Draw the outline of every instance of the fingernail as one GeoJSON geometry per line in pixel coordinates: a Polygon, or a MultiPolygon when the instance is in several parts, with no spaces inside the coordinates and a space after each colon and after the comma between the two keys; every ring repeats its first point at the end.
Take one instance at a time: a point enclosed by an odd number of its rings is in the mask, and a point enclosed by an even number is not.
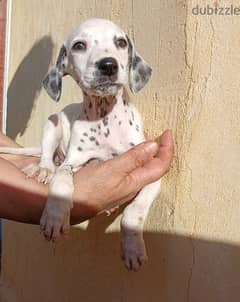
{"type": "Polygon", "coordinates": [[[147,142],[144,147],[147,152],[156,152],[158,148],[158,146],[156,142],[147,142]]]}

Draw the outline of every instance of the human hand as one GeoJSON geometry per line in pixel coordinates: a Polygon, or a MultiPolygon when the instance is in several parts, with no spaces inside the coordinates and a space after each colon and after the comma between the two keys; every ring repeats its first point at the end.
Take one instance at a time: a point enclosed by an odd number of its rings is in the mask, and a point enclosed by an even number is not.
{"type": "Polygon", "coordinates": [[[173,156],[173,141],[171,131],[167,129],[161,136],[159,145],[155,142],[151,141],[145,142],[135,147],[123,154],[110,160],[87,166],[78,171],[74,178],[74,185],[76,193],[74,197],[73,221],[78,220],[78,218],[74,213],[78,213],[77,207],[82,206],[91,208],[95,214],[108,210],[131,200],[144,186],[157,180],[163,176],[169,169],[173,156]]]}
{"type": "MultiPolygon", "coordinates": [[[[74,206],[71,212],[71,223],[78,223],[133,199],[136,194],[146,185],[162,177],[169,169],[173,155],[173,143],[171,131],[167,130],[161,135],[159,147],[155,142],[150,148],[151,142],[145,142],[133,148],[127,152],[113,159],[85,167],[79,170],[74,176],[75,187],[74,198],[74,206]]],[[[0,216],[4,218],[21,222],[38,224],[47,199],[48,191],[48,186],[38,183],[32,179],[26,178],[20,170],[25,165],[39,162],[38,158],[1,154],[0,159],[0,194],[5,197],[1,200],[0,207],[0,216]]],[[[1,134],[0,135],[0,145],[7,146],[17,146],[13,141],[1,134]]]]}

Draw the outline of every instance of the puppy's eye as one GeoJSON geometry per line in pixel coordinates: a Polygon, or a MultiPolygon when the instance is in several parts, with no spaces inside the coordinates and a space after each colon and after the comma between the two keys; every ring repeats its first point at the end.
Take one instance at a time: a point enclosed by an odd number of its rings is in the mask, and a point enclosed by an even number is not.
{"type": "Polygon", "coordinates": [[[120,39],[116,39],[115,43],[118,48],[126,48],[127,45],[127,41],[123,38],[118,38],[120,39]]]}
{"type": "Polygon", "coordinates": [[[72,47],[72,50],[77,51],[85,51],[87,47],[86,42],[82,41],[77,41],[79,42],[75,42],[72,47]]]}

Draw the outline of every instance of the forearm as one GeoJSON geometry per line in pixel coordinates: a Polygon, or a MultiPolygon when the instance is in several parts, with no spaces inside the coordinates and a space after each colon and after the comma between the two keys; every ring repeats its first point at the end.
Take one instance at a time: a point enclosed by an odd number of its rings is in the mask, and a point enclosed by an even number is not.
{"type": "MultiPolygon", "coordinates": [[[[26,177],[20,170],[20,168],[39,160],[33,157],[5,154],[0,154],[0,217],[3,218],[31,224],[39,224],[43,209],[47,200],[48,190],[48,186],[38,183],[34,180],[26,177]]],[[[98,210],[93,204],[89,204],[89,202],[81,202],[80,198],[81,194],[79,186],[76,186],[74,197],[75,202],[71,214],[71,223],[78,223],[96,215],[98,210]]],[[[0,132],[0,145],[8,147],[22,147],[1,133],[0,132]]]]}
{"type": "MultiPolygon", "coordinates": [[[[94,166],[89,165],[79,170],[74,176],[74,194],[73,198],[74,204],[71,214],[71,223],[78,223],[90,218],[107,209],[110,209],[132,199],[144,186],[157,180],[167,172],[170,166],[173,155],[173,143],[170,131],[166,131],[161,135],[160,146],[152,142],[143,143],[131,149],[127,152],[106,162],[99,163],[94,166]]],[[[48,186],[36,182],[36,180],[28,179],[20,170],[20,168],[40,160],[33,157],[5,155],[1,154],[0,161],[0,217],[27,223],[38,224],[47,200],[48,190],[48,186]]],[[[0,145],[9,146],[8,138],[0,136],[0,145]]],[[[15,144],[10,140],[11,146],[15,144]]]]}
{"type": "Polygon", "coordinates": [[[0,195],[0,216],[3,218],[24,222],[35,223],[39,223],[40,215],[38,215],[43,209],[46,198],[46,192],[47,188],[42,185],[37,184],[34,180],[26,179],[22,173],[14,165],[7,161],[1,158],[0,161],[0,195]]]}
{"type": "MultiPolygon", "coordinates": [[[[32,179],[27,179],[21,171],[8,161],[0,158],[0,216],[7,219],[34,224],[38,224],[47,199],[48,189],[47,185],[40,184],[32,179]]],[[[83,202],[78,198],[81,194],[79,191],[79,187],[77,186],[74,196],[74,207],[72,211],[72,223],[77,223],[94,216],[97,214],[97,210],[95,206],[89,202],[83,202]]]]}

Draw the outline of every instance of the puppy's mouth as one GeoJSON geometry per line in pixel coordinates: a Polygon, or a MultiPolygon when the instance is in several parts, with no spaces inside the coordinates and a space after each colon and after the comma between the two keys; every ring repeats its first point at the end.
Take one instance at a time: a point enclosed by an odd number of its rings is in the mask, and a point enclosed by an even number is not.
{"type": "Polygon", "coordinates": [[[121,84],[116,82],[107,81],[100,83],[97,84],[92,88],[97,89],[104,90],[109,88],[112,87],[116,87],[116,88],[121,86],[121,84]]]}
{"type": "Polygon", "coordinates": [[[99,93],[114,94],[122,85],[122,84],[118,82],[114,79],[115,80],[107,79],[100,79],[92,85],[91,89],[92,89],[99,93]]]}
{"type": "Polygon", "coordinates": [[[96,72],[97,73],[93,75],[95,76],[87,77],[85,76],[81,82],[82,82],[82,87],[90,93],[98,95],[116,95],[117,91],[124,85],[118,79],[118,75],[108,76],[103,76],[96,72]]]}

